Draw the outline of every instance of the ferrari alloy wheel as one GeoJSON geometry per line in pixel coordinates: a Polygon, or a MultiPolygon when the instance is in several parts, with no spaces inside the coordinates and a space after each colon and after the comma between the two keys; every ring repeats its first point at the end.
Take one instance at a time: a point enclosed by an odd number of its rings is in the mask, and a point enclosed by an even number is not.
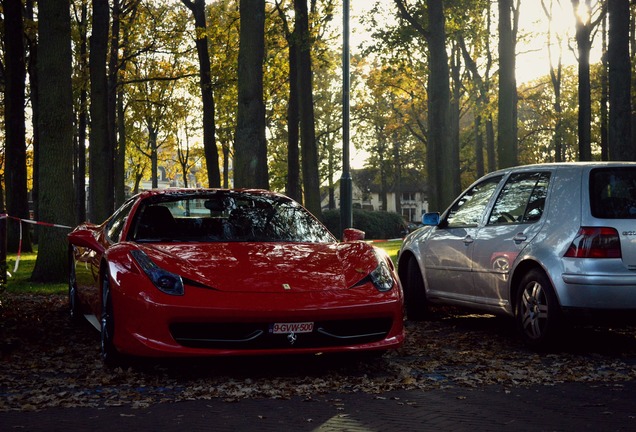
{"type": "Polygon", "coordinates": [[[415,257],[411,256],[407,262],[407,269],[406,280],[404,286],[404,291],[406,315],[408,319],[417,321],[426,318],[428,305],[427,302],[424,282],[418,263],[415,257]]]}
{"type": "Polygon", "coordinates": [[[560,329],[561,323],[559,306],[551,284],[545,273],[537,269],[533,269],[525,275],[521,281],[517,295],[516,310],[516,320],[522,336],[527,345],[536,349],[549,347],[555,340],[560,329]]]}
{"type": "Polygon", "coordinates": [[[80,316],[79,306],[78,302],[79,302],[78,298],[76,278],[74,261],[73,260],[72,254],[70,254],[69,261],[69,271],[68,290],[69,312],[71,320],[77,320],[80,316]]]}
{"type": "Polygon", "coordinates": [[[101,355],[104,362],[109,365],[117,364],[118,359],[118,353],[114,345],[114,323],[112,299],[110,288],[109,276],[107,274],[103,276],[102,287],[102,301],[101,326],[101,355]]]}

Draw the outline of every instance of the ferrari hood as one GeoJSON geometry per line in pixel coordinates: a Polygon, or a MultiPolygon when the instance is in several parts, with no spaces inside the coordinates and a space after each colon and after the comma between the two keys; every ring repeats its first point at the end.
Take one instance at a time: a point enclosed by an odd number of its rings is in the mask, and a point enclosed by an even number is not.
{"type": "Polygon", "coordinates": [[[376,268],[378,262],[372,246],[363,242],[321,244],[317,243],[257,243],[231,242],[227,243],[149,244],[139,245],[157,265],[182,277],[186,285],[193,283],[221,291],[232,292],[281,292],[285,290],[300,292],[347,289],[353,286],[376,268]]]}

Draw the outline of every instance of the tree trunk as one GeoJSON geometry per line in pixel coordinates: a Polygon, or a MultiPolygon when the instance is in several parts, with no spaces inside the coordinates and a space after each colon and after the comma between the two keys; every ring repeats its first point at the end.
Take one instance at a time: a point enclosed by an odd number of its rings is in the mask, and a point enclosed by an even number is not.
{"type": "MultiPolygon", "coordinates": [[[[22,2],[18,0],[5,0],[4,5],[4,24],[5,62],[5,78],[6,82],[4,111],[5,119],[5,165],[6,207],[9,215],[17,218],[28,219],[29,215],[27,188],[27,177],[25,117],[24,107],[25,101],[25,82],[26,76],[24,34],[22,11],[22,2]]],[[[11,219],[7,225],[7,250],[16,252],[20,246],[20,240],[22,251],[32,251],[28,225],[22,227],[22,239],[20,239],[20,222],[11,219]]]]}
{"type": "MultiPolygon", "coordinates": [[[[114,142],[115,147],[114,162],[114,185],[115,207],[121,206],[126,199],[126,141],[127,143],[124,97],[124,87],[119,81],[125,72],[130,55],[129,38],[133,20],[132,16],[136,15],[138,2],[130,2],[125,14],[131,19],[124,20],[122,16],[123,12],[120,10],[120,15],[118,20],[122,33],[121,39],[122,55],[117,67],[112,67],[108,70],[114,69],[114,75],[111,85],[115,93],[116,103],[116,130],[114,142]]],[[[113,55],[113,51],[111,51],[111,66],[113,55]]],[[[115,27],[113,24],[113,33],[115,27]]]]}
{"type": "MultiPolygon", "coordinates": [[[[589,19],[583,22],[578,13],[580,4],[580,0],[572,0],[575,16],[577,16],[576,23],[576,37],[578,52],[578,82],[579,104],[578,124],[579,158],[580,161],[591,161],[591,97],[590,74],[590,66],[589,61],[591,46],[590,36],[591,30],[589,19]]],[[[584,0],[588,11],[590,8],[590,0],[584,0]]]]}
{"type": "Polygon", "coordinates": [[[475,148],[476,166],[476,177],[478,178],[482,177],[485,173],[484,152],[484,146],[482,128],[482,119],[481,115],[476,115],[474,119],[475,148]]]}
{"type": "Polygon", "coordinates": [[[89,154],[89,220],[99,223],[103,221],[113,212],[114,206],[113,177],[113,149],[109,146],[107,117],[108,113],[106,61],[107,57],[109,12],[108,0],[93,0],[93,15],[92,34],[90,38],[89,66],[91,83],[90,108],[90,116],[91,120],[89,154]]]}
{"type": "MultiPolygon", "coordinates": [[[[7,244],[6,240],[7,224],[7,218],[0,218],[0,292],[4,292],[7,286],[7,279],[8,275],[7,268],[7,244]]],[[[4,198],[3,177],[0,173],[0,212],[5,213],[6,211],[4,203],[4,198]]]]}
{"type": "Polygon", "coordinates": [[[147,119],[148,143],[149,154],[151,162],[151,186],[154,190],[158,188],[158,154],[157,137],[158,133],[151,119],[147,119]]]}
{"type": "Polygon", "coordinates": [[[489,114],[487,118],[486,125],[486,149],[488,166],[488,172],[496,171],[497,165],[496,160],[495,141],[496,143],[495,134],[495,130],[493,118],[493,114],[489,114]]]}
{"type": "Polygon", "coordinates": [[[203,110],[203,141],[208,177],[209,187],[220,187],[220,176],[218,150],[216,144],[215,104],[211,76],[210,55],[208,49],[208,41],[206,31],[207,27],[205,9],[205,0],[181,0],[184,5],[193,13],[196,29],[196,45],[200,68],[199,73],[203,110]]]}
{"type": "Polygon", "coordinates": [[[387,166],[388,164],[383,153],[379,162],[380,172],[379,171],[380,179],[380,192],[379,196],[380,200],[380,211],[388,211],[388,194],[387,175],[387,166]]]}
{"type": "MultiPolygon", "coordinates": [[[[38,44],[36,35],[26,32],[26,39],[28,57],[27,64],[27,68],[29,75],[30,94],[32,113],[32,119],[31,123],[33,130],[33,139],[32,143],[33,155],[33,167],[39,166],[39,157],[40,153],[39,144],[39,128],[38,124],[39,108],[38,93],[39,83],[37,71],[38,44]]],[[[33,214],[35,219],[39,219],[38,199],[39,181],[39,175],[36,168],[32,173],[33,179],[33,186],[31,190],[31,198],[33,214]]],[[[25,17],[30,26],[35,22],[34,0],[27,0],[25,4],[26,8],[26,13],[25,17]]],[[[33,241],[37,244],[39,227],[35,226],[33,229],[33,241]]]]}
{"type": "Polygon", "coordinates": [[[133,194],[135,194],[139,193],[139,187],[143,178],[143,173],[139,171],[136,173],[134,180],[133,194]]]}
{"type": "MultiPolygon", "coordinates": [[[[631,4],[632,10],[631,15],[631,26],[630,41],[631,63],[636,65],[636,6],[633,1],[631,4]]],[[[632,118],[631,122],[632,142],[632,148],[636,149],[636,85],[635,83],[632,89],[632,118]]],[[[636,79],[634,71],[633,72],[632,79],[636,79]]]]}
{"type": "Polygon", "coordinates": [[[453,187],[452,194],[448,203],[462,191],[460,176],[460,163],[459,159],[460,139],[460,103],[462,90],[461,73],[461,53],[458,46],[454,45],[453,51],[451,71],[452,83],[452,96],[449,103],[449,143],[450,147],[449,152],[452,161],[446,167],[450,169],[447,173],[447,178],[451,183],[453,187]]]}
{"type": "MultiPolygon", "coordinates": [[[[289,99],[287,109],[288,146],[287,155],[287,179],[284,193],[301,204],[303,200],[300,173],[300,152],[299,148],[300,132],[300,126],[298,92],[299,92],[298,81],[298,57],[299,49],[298,45],[301,39],[299,32],[299,27],[295,26],[294,31],[290,30],[287,18],[284,10],[282,10],[281,6],[277,1],[276,9],[282,22],[288,47],[289,77],[289,99]]],[[[330,186],[330,201],[329,208],[332,208],[333,191],[330,186]]],[[[330,170],[332,166],[330,163],[330,170]]]]}
{"type": "Polygon", "coordinates": [[[632,148],[631,111],[631,65],[629,56],[630,6],[628,0],[608,0],[609,30],[608,56],[609,72],[609,150],[610,160],[619,160],[632,161],[636,160],[636,149],[632,148]]]}
{"type": "MultiPolygon", "coordinates": [[[[474,119],[475,139],[476,171],[476,175],[478,178],[484,175],[486,171],[484,156],[484,133],[483,129],[486,129],[487,142],[486,145],[486,150],[488,157],[488,171],[492,171],[495,167],[494,146],[494,135],[492,132],[492,118],[490,115],[486,117],[485,127],[482,127],[483,122],[483,118],[481,114],[477,114],[474,119]]],[[[489,103],[488,86],[487,80],[490,67],[487,66],[485,73],[485,79],[481,77],[481,73],[476,63],[472,58],[465,44],[464,37],[460,33],[457,37],[463,55],[465,66],[470,72],[477,91],[475,113],[481,113],[485,110],[489,103]]],[[[490,27],[490,18],[488,18],[488,30],[490,27]]],[[[490,66],[490,58],[486,63],[490,66]]],[[[491,57],[488,51],[488,57],[491,57]]]]}
{"type": "Polygon", "coordinates": [[[298,77],[301,135],[301,160],[305,207],[318,218],[322,220],[322,212],[321,207],[318,162],[318,151],[315,132],[313,98],[312,68],[311,59],[311,39],[309,31],[307,0],[294,0],[295,15],[296,19],[295,24],[299,29],[301,40],[298,53],[298,77]]]}
{"type": "Polygon", "coordinates": [[[126,198],[126,193],[125,182],[126,178],[125,167],[126,143],[125,108],[124,110],[124,93],[122,88],[118,86],[117,93],[116,111],[117,113],[117,137],[118,135],[115,157],[115,166],[114,170],[115,176],[115,206],[118,207],[122,205],[126,198]]]}
{"type": "Polygon", "coordinates": [[[224,167],[223,176],[223,188],[228,188],[229,186],[229,169],[230,151],[230,147],[229,142],[228,144],[224,144],[222,147],[223,157],[223,169],[224,167]]]}
{"type": "Polygon", "coordinates": [[[561,36],[557,35],[559,53],[558,60],[556,67],[553,63],[552,58],[552,25],[554,21],[553,6],[552,0],[548,6],[542,1],[542,6],[547,19],[549,20],[549,24],[547,38],[547,47],[550,66],[550,77],[554,93],[554,107],[556,119],[553,138],[554,144],[554,162],[564,162],[563,139],[563,129],[561,97],[562,71],[562,41],[561,36]]]}
{"type": "Polygon", "coordinates": [[[402,165],[400,155],[400,143],[398,138],[397,133],[393,133],[392,141],[393,145],[393,152],[392,156],[393,160],[394,170],[393,189],[395,193],[395,210],[397,214],[402,214],[401,198],[402,194],[402,165]]]}
{"type": "Polygon", "coordinates": [[[452,200],[455,196],[455,190],[461,185],[455,184],[455,178],[448,178],[448,174],[453,172],[453,152],[451,140],[448,134],[450,123],[450,98],[448,56],[447,57],[444,16],[444,3],[440,0],[427,0],[429,23],[428,43],[429,47],[430,72],[427,86],[429,98],[428,103],[428,122],[429,134],[427,163],[429,174],[429,207],[438,210],[443,210],[452,200]]]}
{"type": "Polygon", "coordinates": [[[499,168],[511,167],[517,164],[517,141],[515,121],[516,103],[516,91],[514,39],[511,22],[512,18],[512,0],[498,0],[499,12],[499,85],[497,147],[498,164],[499,168]]]}
{"type": "Polygon", "coordinates": [[[427,39],[429,52],[429,73],[427,85],[428,99],[428,116],[427,120],[428,130],[427,154],[428,190],[428,200],[429,208],[433,211],[441,211],[454,197],[453,191],[459,187],[453,180],[449,181],[445,174],[453,172],[453,151],[448,134],[450,119],[450,97],[448,57],[446,51],[444,4],[441,0],[427,0],[428,20],[428,28],[426,28],[408,11],[404,0],[395,0],[396,5],[402,17],[422,36],[427,39]]]}
{"type": "Polygon", "coordinates": [[[117,128],[117,87],[119,63],[120,36],[121,18],[122,13],[121,6],[121,0],[112,0],[112,11],[109,52],[108,59],[107,82],[107,107],[108,113],[107,117],[108,139],[108,145],[112,152],[113,192],[113,206],[114,208],[123,203],[123,197],[124,179],[118,175],[122,173],[118,169],[116,163],[118,151],[117,128]]]}
{"type": "Polygon", "coordinates": [[[288,39],[289,51],[289,83],[290,89],[289,102],[287,111],[288,129],[288,167],[286,191],[287,195],[293,199],[301,203],[303,202],[300,174],[299,132],[299,110],[298,95],[299,91],[298,82],[298,55],[299,49],[297,45],[301,41],[298,32],[298,26],[288,39]]]}
{"type": "Polygon", "coordinates": [[[265,136],[265,109],[263,99],[263,73],[265,9],[263,0],[240,0],[240,41],[238,65],[238,99],[237,122],[234,161],[234,186],[240,188],[246,187],[269,188],[269,180],[267,162],[267,150],[265,136]]]}
{"type": "MultiPolygon", "coordinates": [[[[73,158],[73,96],[71,79],[72,69],[70,7],[68,1],[47,1],[39,3],[39,32],[40,54],[38,60],[38,74],[40,78],[39,97],[41,111],[39,117],[41,156],[41,162],[37,168],[41,178],[40,193],[40,214],[43,220],[60,224],[72,225],[75,221],[74,215],[73,158]]],[[[41,230],[37,261],[30,279],[40,282],[62,282],[68,279],[67,231],[61,228],[52,227],[41,230]]]]}
{"type": "Polygon", "coordinates": [[[554,99],[555,97],[554,107],[556,119],[554,135],[555,162],[563,162],[565,158],[563,146],[564,136],[561,99],[562,65],[561,65],[560,58],[556,70],[551,64],[550,69],[550,75],[552,84],[554,91],[554,99]]]}
{"type": "Polygon", "coordinates": [[[602,21],[602,29],[601,33],[602,37],[602,56],[601,61],[600,84],[601,89],[600,104],[600,136],[601,158],[602,161],[609,161],[608,124],[608,75],[607,52],[607,14],[604,14],[602,21]]]}
{"type": "Polygon", "coordinates": [[[78,23],[80,38],[80,53],[77,68],[80,79],[78,108],[77,117],[77,137],[75,145],[74,177],[76,208],[76,222],[82,222],[87,219],[86,206],[86,140],[88,103],[87,102],[88,70],[88,65],[86,59],[88,44],[87,36],[88,18],[88,5],[84,2],[81,9],[81,22],[78,23]]]}
{"type": "Polygon", "coordinates": [[[338,165],[335,160],[335,153],[333,147],[334,146],[330,146],[328,165],[327,169],[328,171],[328,209],[332,210],[336,209],[336,203],[335,188],[336,186],[334,182],[335,171],[334,167],[338,165]]]}
{"type": "MultiPolygon", "coordinates": [[[[122,0],[113,0],[110,49],[108,73],[108,116],[109,144],[113,151],[113,169],[114,207],[119,207],[125,200],[125,126],[123,116],[124,112],[122,99],[123,95],[123,90],[119,83],[120,72],[125,66],[126,53],[120,58],[119,52],[123,45],[120,41],[122,30],[123,18],[126,13],[122,9],[122,0]]],[[[123,48],[126,52],[125,40],[123,48]]]]}
{"type": "Polygon", "coordinates": [[[179,164],[181,170],[183,181],[183,187],[188,188],[189,183],[188,178],[188,174],[189,168],[188,163],[190,155],[190,146],[188,130],[187,124],[186,123],[185,134],[185,148],[183,148],[183,145],[179,142],[176,149],[177,153],[177,160],[179,164]]]}

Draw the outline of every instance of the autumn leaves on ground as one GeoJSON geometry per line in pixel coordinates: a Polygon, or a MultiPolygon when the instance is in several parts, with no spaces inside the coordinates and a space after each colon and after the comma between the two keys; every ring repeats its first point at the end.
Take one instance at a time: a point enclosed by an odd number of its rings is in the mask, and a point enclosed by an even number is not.
{"type": "Polygon", "coordinates": [[[558,352],[539,354],[528,350],[518,340],[511,322],[490,316],[463,314],[446,310],[439,310],[431,320],[417,323],[407,322],[407,342],[401,350],[377,356],[259,357],[224,359],[147,360],[133,359],[126,367],[108,368],[99,359],[99,334],[86,322],[72,323],[68,317],[66,295],[46,295],[3,293],[0,297],[0,410],[32,410],[58,406],[120,406],[143,407],[162,402],[192,399],[220,398],[229,401],[258,397],[285,398],[332,392],[361,392],[378,393],[392,389],[415,388],[427,391],[446,386],[473,387],[496,385],[505,388],[530,385],[547,385],[571,381],[620,381],[636,379],[636,330],[578,329],[567,338],[558,352]]]}

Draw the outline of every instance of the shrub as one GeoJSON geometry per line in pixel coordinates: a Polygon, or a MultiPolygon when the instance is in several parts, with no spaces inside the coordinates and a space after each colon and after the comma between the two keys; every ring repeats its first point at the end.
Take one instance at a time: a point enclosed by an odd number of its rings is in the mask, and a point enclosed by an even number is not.
{"type": "MultiPolygon", "coordinates": [[[[403,237],[406,230],[403,218],[398,214],[394,212],[372,211],[357,209],[353,209],[353,227],[366,232],[366,239],[384,239],[399,238],[403,237]]],[[[327,210],[323,212],[323,222],[328,229],[337,236],[341,237],[340,220],[340,210],[327,210]]]]}

